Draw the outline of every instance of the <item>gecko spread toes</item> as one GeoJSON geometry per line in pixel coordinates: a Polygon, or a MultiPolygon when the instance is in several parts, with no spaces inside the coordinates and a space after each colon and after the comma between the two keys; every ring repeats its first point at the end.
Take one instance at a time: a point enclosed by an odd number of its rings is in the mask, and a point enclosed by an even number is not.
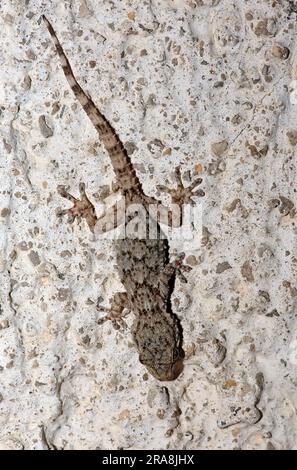
{"type": "Polygon", "coordinates": [[[103,317],[98,320],[97,324],[101,325],[107,321],[111,321],[115,329],[119,329],[124,326],[123,318],[129,314],[131,310],[128,308],[129,300],[126,292],[118,292],[110,299],[110,307],[105,307],[100,304],[97,304],[97,308],[98,312],[103,312],[107,314],[107,315],[103,317]]]}
{"type": "Polygon", "coordinates": [[[59,211],[59,215],[62,216],[67,214],[71,223],[77,218],[79,220],[83,218],[85,219],[91,231],[94,232],[94,228],[96,224],[97,219],[94,206],[93,205],[87,196],[84,183],[80,183],[79,187],[80,195],[80,199],[76,198],[68,192],[64,186],[58,186],[57,190],[60,195],[68,200],[74,204],[70,209],[66,209],[59,211]]]}
{"type": "Polygon", "coordinates": [[[175,168],[175,173],[177,184],[177,188],[169,188],[163,185],[158,185],[157,188],[162,191],[171,195],[172,203],[181,206],[185,204],[193,204],[192,198],[196,196],[202,197],[205,196],[205,192],[200,189],[195,191],[194,189],[202,183],[202,178],[197,178],[193,181],[189,187],[185,187],[182,179],[180,167],[175,168]]]}
{"type": "Polygon", "coordinates": [[[182,254],[181,254],[177,257],[171,262],[166,265],[162,273],[163,277],[167,278],[167,279],[174,274],[175,277],[179,277],[181,282],[186,283],[187,283],[187,279],[185,277],[183,273],[186,272],[190,272],[192,269],[192,267],[183,263],[184,257],[185,257],[184,253],[182,254]]]}

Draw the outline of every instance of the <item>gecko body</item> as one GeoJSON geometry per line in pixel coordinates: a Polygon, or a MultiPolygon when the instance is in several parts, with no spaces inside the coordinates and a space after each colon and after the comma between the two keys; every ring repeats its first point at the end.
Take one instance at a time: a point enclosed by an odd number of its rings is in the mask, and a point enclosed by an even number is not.
{"type": "MultiPolygon", "coordinates": [[[[162,381],[177,379],[183,368],[184,352],[182,346],[183,339],[181,326],[179,320],[172,310],[171,297],[174,288],[177,272],[177,266],[169,260],[169,242],[164,236],[160,237],[161,229],[158,225],[159,236],[154,239],[125,238],[115,240],[116,260],[121,281],[127,293],[116,294],[111,301],[112,310],[120,312],[126,309],[132,311],[135,317],[133,329],[133,335],[138,352],[140,361],[154,377],[162,381]]],[[[64,74],[74,94],[97,131],[102,142],[109,156],[116,178],[117,185],[125,199],[125,208],[133,204],[142,204],[149,219],[149,205],[158,202],[145,194],[127,152],[113,127],[79,85],[73,73],[72,69],[54,30],[49,21],[43,16],[44,21],[50,34],[60,59],[64,74]]],[[[84,216],[92,232],[98,221],[93,206],[86,195],[82,184],[81,189],[81,200],[76,199],[65,191],[60,193],[74,203],[75,215],[84,216]]],[[[183,194],[182,201],[190,200],[192,188],[201,182],[200,180],[188,188],[183,188],[183,194]]]]}

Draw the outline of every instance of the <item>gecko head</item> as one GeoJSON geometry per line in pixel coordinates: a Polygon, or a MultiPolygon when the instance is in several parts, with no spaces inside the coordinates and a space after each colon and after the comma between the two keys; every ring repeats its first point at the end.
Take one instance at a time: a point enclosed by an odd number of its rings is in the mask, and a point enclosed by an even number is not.
{"type": "Polygon", "coordinates": [[[174,359],[168,363],[160,362],[152,362],[151,359],[146,361],[144,356],[140,354],[139,360],[148,370],[154,377],[160,381],[170,381],[174,380],[179,376],[183,369],[184,350],[180,349],[175,349],[174,354],[174,359]]]}

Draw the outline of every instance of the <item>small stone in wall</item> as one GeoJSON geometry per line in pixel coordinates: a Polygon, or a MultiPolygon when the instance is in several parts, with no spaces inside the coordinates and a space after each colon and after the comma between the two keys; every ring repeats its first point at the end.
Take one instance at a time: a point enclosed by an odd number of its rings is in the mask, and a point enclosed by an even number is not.
{"type": "Polygon", "coordinates": [[[258,21],[258,22],[254,28],[254,33],[258,36],[271,36],[275,33],[276,27],[275,20],[272,18],[266,18],[263,20],[258,21]]]}
{"type": "Polygon", "coordinates": [[[272,47],[272,55],[276,57],[285,60],[287,59],[290,53],[290,51],[288,48],[281,45],[277,43],[275,43],[272,47]]]}
{"type": "Polygon", "coordinates": [[[268,145],[264,145],[263,147],[259,149],[254,145],[252,145],[247,142],[245,146],[249,149],[252,156],[257,158],[261,158],[262,156],[266,156],[269,148],[268,145]]]}
{"type": "Polygon", "coordinates": [[[249,282],[253,282],[254,281],[253,270],[252,272],[252,267],[249,262],[250,261],[245,261],[243,265],[241,267],[241,273],[244,278],[249,282]]]}
{"type": "Polygon", "coordinates": [[[297,142],[297,131],[295,130],[292,130],[288,131],[286,135],[287,135],[289,142],[292,146],[296,146],[297,142]]]}
{"type": "Polygon", "coordinates": [[[280,205],[280,200],[276,198],[274,198],[268,201],[268,206],[270,210],[272,210],[276,208],[280,205]]]}
{"type": "Polygon", "coordinates": [[[133,154],[136,149],[137,151],[137,147],[135,143],[131,141],[127,141],[129,142],[125,142],[124,146],[129,156],[133,154]]]}
{"type": "Polygon", "coordinates": [[[225,389],[229,389],[233,387],[236,387],[237,386],[237,382],[235,380],[231,379],[227,380],[223,383],[222,388],[225,389]]]}
{"type": "Polygon", "coordinates": [[[12,25],[14,22],[14,17],[8,13],[7,13],[4,18],[4,22],[9,25],[12,25]]]}
{"type": "Polygon", "coordinates": [[[287,198],[283,196],[280,196],[281,204],[280,209],[279,209],[281,214],[283,215],[287,215],[291,212],[294,207],[294,203],[290,200],[287,198]]]}
{"type": "Polygon", "coordinates": [[[220,274],[227,270],[232,268],[233,267],[229,264],[230,263],[226,261],[221,263],[220,262],[217,266],[216,271],[217,274],[220,274]]]}
{"type": "Polygon", "coordinates": [[[276,310],[278,309],[273,309],[271,312],[266,314],[267,317],[274,317],[274,316],[278,317],[280,316],[278,311],[276,310]]]}
{"type": "Polygon", "coordinates": [[[218,159],[216,160],[212,160],[209,164],[207,170],[208,174],[214,176],[216,175],[224,172],[226,168],[226,162],[222,160],[218,159]]]}
{"type": "Polygon", "coordinates": [[[131,11],[127,13],[129,14],[127,15],[129,20],[132,21],[136,20],[135,19],[136,14],[135,11],[131,11]]]}
{"type": "Polygon", "coordinates": [[[39,265],[41,261],[40,262],[40,258],[37,252],[33,250],[28,254],[28,256],[30,260],[33,265],[33,266],[37,266],[39,265]]]}
{"type": "Polygon", "coordinates": [[[39,118],[39,125],[41,133],[43,136],[43,137],[47,138],[53,136],[53,131],[48,125],[46,122],[46,119],[44,115],[41,115],[39,118]]]}
{"type": "Polygon", "coordinates": [[[60,301],[66,301],[70,294],[70,290],[67,288],[59,288],[58,290],[58,294],[57,299],[60,301]]]}
{"type": "Polygon", "coordinates": [[[37,58],[35,53],[32,49],[28,49],[26,52],[26,55],[29,60],[32,61],[36,60],[36,58],[37,58]]]}
{"type": "Polygon", "coordinates": [[[292,297],[296,297],[297,295],[297,289],[296,287],[292,287],[291,283],[288,281],[284,280],[282,284],[284,287],[289,289],[290,293],[290,294],[292,297]]]}
{"type": "Polygon", "coordinates": [[[199,264],[199,262],[196,257],[197,256],[191,255],[189,255],[186,259],[186,263],[191,266],[195,266],[199,264]]]}
{"type": "Polygon", "coordinates": [[[228,146],[228,142],[227,140],[223,140],[223,141],[213,143],[211,146],[212,153],[217,156],[221,156],[227,150],[228,146]]]}
{"type": "Polygon", "coordinates": [[[270,302],[270,296],[268,292],[263,290],[260,290],[258,293],[261,298],[265,299],[265,301],[270,302]]]}
{"type": "Polygon", "coordinates": [[[29,75],[26,75],[24,78],[22,85],[22,86],[26,92],[27,91],[30,90],[31,86],[31,79],[29,75]]]}
{"type": "Polygon", "coordinates": [[[232,117],[231,122],[232,124],[237,125],[241,123],[243,119],[241,115],[239,114],[237,114],[232,117]]]}
{"type": "Polygon", "coordinates": [[[2,216],[0,217],[8,217],[10,215],[11,211],[9,208],[3,208],[1,211],[0,215],[2,216]]]}
{"type": "Polygon", "coordinates": [[[87,17],[92,15],[92,13],[88,7],[88,6],[85,0],[81,0],[80,2],[79,11],[79,16],[83,18],[87,17]]]}
{"type": "Polygon", "coordinates": [[[155,139],[151,141],[147,144],[147,146],[149,150],[154,156],[156,154],[160,156],[164,149],[164,145],[159,139],[155,139]]]}

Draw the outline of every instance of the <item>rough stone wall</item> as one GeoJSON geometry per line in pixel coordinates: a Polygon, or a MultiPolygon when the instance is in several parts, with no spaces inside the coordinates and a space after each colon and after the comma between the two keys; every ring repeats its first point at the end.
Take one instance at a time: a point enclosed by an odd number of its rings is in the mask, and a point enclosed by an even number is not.
{"type": "Polygon", "coordinates": [[[0,296],[0,446],[4,449],[88,449],[145,448],[164,449],[296,449],[297,423],[296,244],[296,184],[297,98],[294,93],[297,77],[296,43],[297,31],[297,2],[285,0],[118,0],[2,0],[0,8],[1,63],[0,74],[0,224],[0,296]],[[84,181],[89,195],[99,212],[102,195],[107,194],[114,177],[108,158],[92,126],[69,89],[44,24],[37,21],[43,12],[52,21],[79,81],[115,127],[126,146],[147,194],[156,196],[158,184],[174,186],[174,168],[180,164],[186,181],[199,173],[203,178],[204,197],[202,246],[187,259],[193,268],[186,284],[177,284],[173,305],[182,322],[186,357],[184,373],[173,383],[159,383],[140,365],[130,332],[133,319],[130,314],[118,331],[108,322],[98,326],[97,299],[108,305],[108,299],[120,288],[111,243],[93,238],[84,221],[71,225],[57,213],[70,204],[57,193],[57,185],[65,185],[77,196],[80,181],[84,181]]]}

